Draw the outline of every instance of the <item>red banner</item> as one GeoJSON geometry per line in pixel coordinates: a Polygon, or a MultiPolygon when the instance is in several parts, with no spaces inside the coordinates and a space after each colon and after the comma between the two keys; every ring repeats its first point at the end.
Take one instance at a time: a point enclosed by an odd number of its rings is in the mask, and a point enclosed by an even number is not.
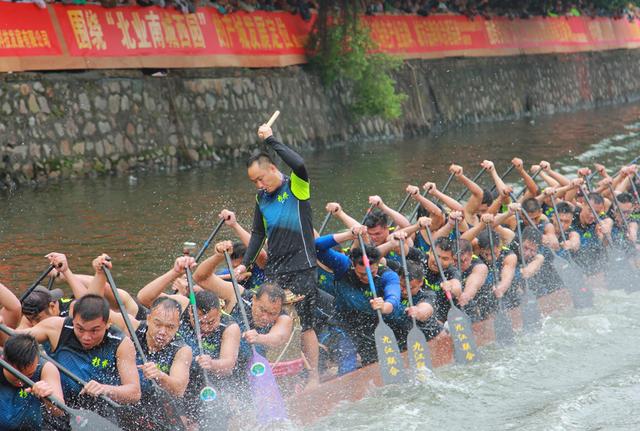
{"type": "Polygon", "coordinates": [[[183,14],[173,9],[130,7],[107,9],[97,6],[71,6],[55,5],[54,9],[66,41],[70,55],[98,57],[201,55],[221,54],[258,56],[263,55],[304,55],[304,44],[311,25],[288,13],[240,12],[229,15],[220,15],[214,8],[202,8],[193,14],[183,14]]]}
{"type": "Polygon", "coordinates": [[[524,20],[510,20],[506,18],[496,18],[489,20],[477,18],[472,22],[463,16],[444,15],[425,17],[403,15],[388,15],[384,16],[365,16],[365,22],[370,27],[372,37],[378,44],[380,51],[412,57],[441,57],[479,54],[490,55],[508,55],[514,53],[564,52],[618,48],[630,48],[640,46],[640,24],[637,20],[632,22],[624,19],[616,20],[605,18],[594,19],[583,17],[544,18],[540,17],[524,20]]]}
{"type": "Polygon", "coordinates": [[[49,13],[46,9],[39,9],[34,4],[26,5],[3,3],[0,6],[0,57],[58,55],[62,53],[49,13]]]}
{"type": "MultiPolygon", "coordinates": [[[[213,8],[199,8],[195,14],[183,14],[174,9],[153,7],[145,8],[135,6],[106,9],[99,6],[54,4],[44,11],[33,4],[14,4],[0,2],[0,71],[21,70],[164,67],[276,67],[306,63],[304,47],[313,23],[305,22],[300,16],[282,12],[239,12],[223,15],[213,8]]],[[[363,17],[381,51],[407,58],[441,58],[453,56],[495,56],[540,53],[569,52],[640,47],[640,22],[604,18],[592,19],[585,17],[534,18],[525,20],[511,20],[503,18],[469,20],[464,16],[446,15],[423,17],[411,15],[380,15],[363,17]]]]}

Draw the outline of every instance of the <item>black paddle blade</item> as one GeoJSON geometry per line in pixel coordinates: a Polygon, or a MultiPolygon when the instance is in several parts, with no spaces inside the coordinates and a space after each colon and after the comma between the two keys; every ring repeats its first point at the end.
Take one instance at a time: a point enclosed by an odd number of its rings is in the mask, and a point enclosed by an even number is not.
{"type": "Polygon", "coordinates": [[[430,350],[424,333],[414,324],[407,337],[407,348],[410,368],[416,381],[425,382],[428,376],[427,370],[432,370],[432,362],[430,350]]]}
{"type": "Polygon", "coordinates": [[[573,304],[576,309],[583,308],[589,308],[593,306],[593,290],[586,284],[583,271],[574,263],[556,255],[553,261],[553,265],[564,284],[571,294],[573,304]]]}
{"type": "Polygon", "coordinates": [[[525,331],[538,330],[541,326],[541,315],[536,297],[531,290],[527,288],[523,294],[521,307],[523,326],[523,330],[525,331]]]}
{"type": "Polygon", "coordinates": [[[448,313],[447,320],[450,334],[453,340],[454,354],[454,358],[457,364],[462,364],[471,363],[479,360],[478,348],[474,336],[470,319],[462,310],[452,305],[448,313]]]}
{"type": "Polygon", "coordinates": [[[73,431],[79,430],[86,431],[122,431],[122,429],[115,424],[106,419],[94,412],[88,410],[67,408],[70,419],[70,426],[73,431]]]}
{"type": "Polygon", "coordinates": [[[496,313],[494,317],[494,324],[495,338],[497,342],[503,345],[508,345],[514,343],[514,335],[512,323],[510,318],[503,309],[502,304],[499,304],[496,313]]]}
{"type": "Polygon", "coordinates": [[[392,330],[381,319],[376,328],[374,333],[379,366],[381,373],[384,385],[404,383],[405,377],[403,361],[400,354],[396,338],[392,330]]]}

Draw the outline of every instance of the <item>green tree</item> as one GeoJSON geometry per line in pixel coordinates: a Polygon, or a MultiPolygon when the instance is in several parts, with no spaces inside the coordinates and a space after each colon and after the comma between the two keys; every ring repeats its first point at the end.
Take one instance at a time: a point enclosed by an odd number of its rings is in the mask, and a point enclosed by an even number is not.
{"type": "Polygon", "coordinates": [[[371,37],[369,29],[360,20],[361,12],[359,2],[346,0],[320,0],[318,16],[307,48],[311,66],[318,72],[324,85],[332,86],[338,79],[342,79],[352,92],[353,102],[350,107],[353,113],[359,116],[381,116],[386,119],[397,119],[402,114],[402,103],[407,98],[405,94],[396,92],[392,72],[402,66],[402,60],[377,52],[377,46],[371,37]]]}

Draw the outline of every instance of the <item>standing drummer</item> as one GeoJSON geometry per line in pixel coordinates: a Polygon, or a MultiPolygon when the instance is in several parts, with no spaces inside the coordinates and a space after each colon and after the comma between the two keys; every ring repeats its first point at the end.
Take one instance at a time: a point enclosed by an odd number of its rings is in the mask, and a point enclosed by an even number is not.
{"type": "Polygon", "coordinates": [[[287,176],[282,173],[268,154],[262,153],[252,157],[247,162],[248,176],[258,189],[251,237],[241,265],[235,268],[235,272],[238,276],[246,272],[246,268],[256,259],[266,239],[268,258],[265,268],[265,273],[267,280],[298,295],[304,295],[304,299],[295,304],[302,329],[302,349],[311,367],[307,387],[314,387],[319,383],[318,368],[319,347],[314,327],[314,318],[317,289],[316,258],[311,206],[309,177],[302,157],[291,149],[274,138],[271,127],[263,124],[258,130],[258,136],[275,151],[292,170],[291,176],[287,176]]]}

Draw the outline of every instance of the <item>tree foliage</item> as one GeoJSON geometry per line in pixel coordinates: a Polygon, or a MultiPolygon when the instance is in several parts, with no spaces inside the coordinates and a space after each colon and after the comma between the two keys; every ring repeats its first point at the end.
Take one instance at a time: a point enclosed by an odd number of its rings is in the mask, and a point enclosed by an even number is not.
{"type": "Polygon", "coordinates": [[[402,65],[402,61],[385,54],[376,52],[377,48],[368,29],[360,20],[359,2],[344,0],[320,0],[319,5],[319,13],[308,46],[308,52],[311,66],[318,72],[324,85],[331,86],[340,78],[352,92],[352,103],[350,107],[353,113],[359,116],[381,116],[386,119],[397,119],[402,113],[401,103],[406,99],[406,95],[397,92],[391,73],[402,65]]]}

